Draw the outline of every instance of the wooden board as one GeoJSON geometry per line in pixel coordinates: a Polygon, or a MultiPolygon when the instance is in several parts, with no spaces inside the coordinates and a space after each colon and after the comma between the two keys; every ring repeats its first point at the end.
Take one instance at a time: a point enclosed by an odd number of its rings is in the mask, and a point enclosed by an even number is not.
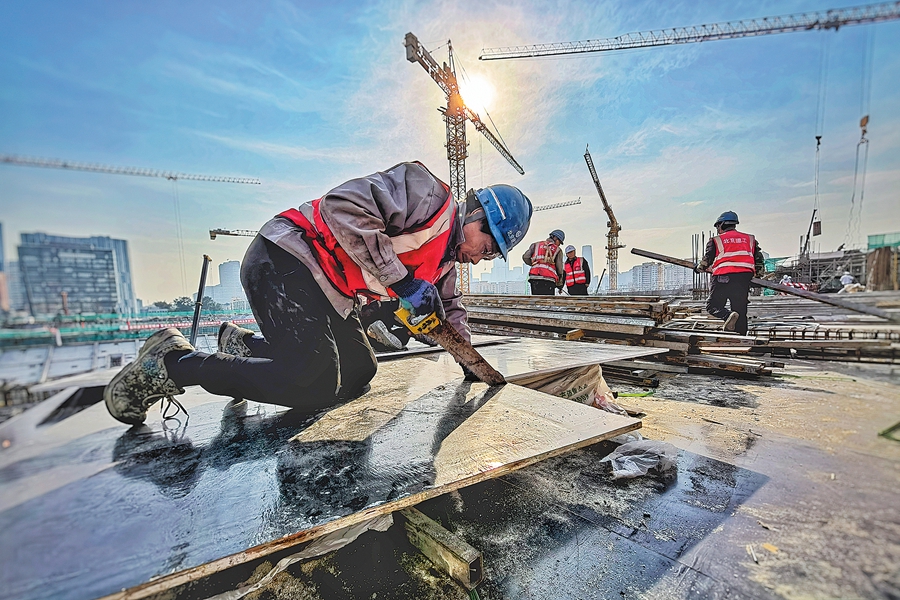
{"type": "MultiPolygon", "coordinates": [[[[459,368],[446,353],[395,361],[381,365],[368,395],[314,418],[262,403],[235,403],[194,388],[179,398],[190,412],[190,420],[163,427],[158,408],[152,409],[146,427],[130,429],[114,421],[101,403],[52,425],[25,428],[0,455],[0,575],[7,595],[20,598],[143,597],[298,544],[371,518],[639,427],[641,423],[513,385],[497,388],[463,382],[459,368]]],[[[507,377],[647,354],[648,349],[530,340],[484,348],[485,357],[507,377]]]]}

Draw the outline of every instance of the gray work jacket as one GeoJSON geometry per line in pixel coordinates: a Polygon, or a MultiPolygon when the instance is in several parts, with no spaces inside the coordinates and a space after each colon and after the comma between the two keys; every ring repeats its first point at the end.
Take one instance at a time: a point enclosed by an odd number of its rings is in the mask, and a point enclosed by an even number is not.
{"type": "MultiPolygon", "coordinates": [[[[323,196],[320,205],[321,215],[339,244],[360,267],[375,276],[386,288],[406,276],[408,271],[394,251],[390,238],[419,228],[430,220],[445,204],[447,191],[444,184],[419,163],[401,163],[388,170],[348,181],[333,189],[323,196]]],[[[301,229],[285,217],[275,217],[262,226],[259,234],[295,256],[308,268],[337,312],[346,319],[358,304],[358,299],[347,298],[332,286],[303,237],[301,229]]],[[[466,311],[456,288],[456,249],[464,240],[462,226],[465,210],[460,204],[457,220],[453,223],[448,247],[440,267],[440,276],[435,284],[442,299],[448,322],[466,339],[470,340],[466,311]]],[[[313,218],[311,201],[298,208],[312,223],[313,218]]]]}

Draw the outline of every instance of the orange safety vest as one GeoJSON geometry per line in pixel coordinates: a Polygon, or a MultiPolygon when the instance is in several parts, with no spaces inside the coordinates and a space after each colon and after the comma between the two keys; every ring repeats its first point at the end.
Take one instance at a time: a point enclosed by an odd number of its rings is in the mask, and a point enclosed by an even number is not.
{"type": "Polygon", "coordinates": [[[547,278],[558,282],[558,274],[556,270],[555,256],[559,246],[546,241],[536,242],[536,248],[532,256],[532,265],[529,272],[529,277],[534,276],[547,278]]]}
{"type": "Polygon", "coordinates": [[[583,258],[577,256],[572,262],[566,261],[564,265],[566,276],[565,283],[567,287],[577,284],[587,284],[587,278],[583,266],[583,258]]]}
{"type": "MultiPolygon", "coordinates": [[[[277,215],[288,219],[303,230],[304,238],[312,251],[324,273],[336,290],[350,298],[361,295],[371,299],[380,299],[397,296],[381,283],[375,275],[360,267],[339,244],[321,214],[321,198],[311,202],[313,210],[313,223],[297,209],[290,209],[277,215]]],[[[400,261],[418,278],[435,284],[443,273],[441,266],[445,256],[457,211],[457,206],[448,187],[444,186],[448,195],[444,204],[423,226],[391,237],[392,246],[400,261]]]]}
{"type": "Polygon", "coordinates": [[[712,275],[723,275],[731,273],[750,272],[755,272],[755,240],[753,235],[747,234],[734,230],[730,230],[713,237],[716,248],[716,256],[712,266],[712,275]]]}

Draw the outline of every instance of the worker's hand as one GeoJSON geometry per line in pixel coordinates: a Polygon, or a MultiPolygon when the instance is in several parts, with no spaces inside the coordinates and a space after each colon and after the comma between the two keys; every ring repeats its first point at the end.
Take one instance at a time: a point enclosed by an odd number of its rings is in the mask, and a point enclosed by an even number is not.
{"type": "Polygon", "coordinates": [[[464,380],[472,382],[476,381],[480,381],[480,379],[475,373],[470,370],[464,365],[460,365],[462,369],[464,376],[464,380]]]}
{"type": "Polygon", "coordinates": [[[700,264],[696,264],[693,270],[694,270],[695,273],[699,274],[705,272],[705,268],[700,264]]]}
{"type": "Polygon", "coordinates": [[[445,318],[445,311],[438,290],[433,284],[421,279],[413,278],[410,273],[407,277],[392,285],[391,290],[399,296],[401,305],[412,313],[412,317],[425,317],[434,313],[442,322],[445,318]]]}

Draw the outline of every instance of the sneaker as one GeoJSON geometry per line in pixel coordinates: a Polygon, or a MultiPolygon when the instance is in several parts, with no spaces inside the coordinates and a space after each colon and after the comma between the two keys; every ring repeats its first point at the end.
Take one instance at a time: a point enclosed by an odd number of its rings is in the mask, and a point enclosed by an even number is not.
{"type": "Polygon", "coordinates": [[[240,357],[247,357],[251,356],[251,351],[244,341],[246,336],[255,334],[252,330],[246,329],[238,326],[230,322],[223,322],[219,328],[217,348],[218,352],[240,357]]]}
{"type": "Polygon", "coordinates": [[[129,425],[139,425],[145,421],[148,408],[162,398],[167,398],[175,402],[172,396],[184,393],[184,389],[175,384],[168,376],[164,361],[165,355],[172,351],[183,350],[194,351],[193,347],[178,329],[168,328],[157,332],[150,336],[141,348],[135,360],[124,367],[104,389],[104,401],[111,415],[118,420],[129,425]]]}
{"type": "Polygon", "coordinates": [[[725,321],[724,328],[727,331],[734,331],[737,322],[739,318],[739,314],[736,312],[731,312],[725,321]]]}
{"type": "Polygon", "coordinates": [[[398,350],[402,350],[404,346],[400,340],[387,329],[387,327],[383,321],[378,320],[369,325],[366,331],[367,335],[389,349],[398,350]]]}

